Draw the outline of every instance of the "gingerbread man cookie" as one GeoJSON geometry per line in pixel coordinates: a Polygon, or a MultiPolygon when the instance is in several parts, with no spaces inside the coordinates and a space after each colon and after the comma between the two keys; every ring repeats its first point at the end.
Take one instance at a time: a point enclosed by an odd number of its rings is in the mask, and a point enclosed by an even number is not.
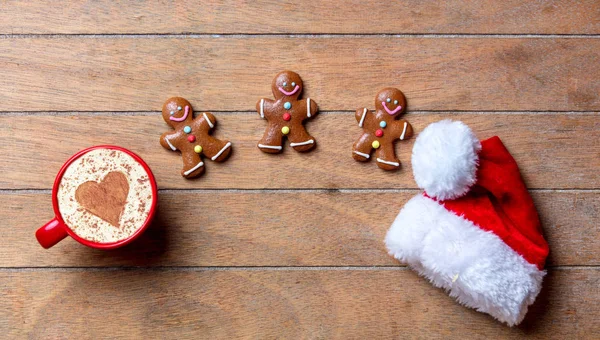
{"type": "Polygon", "coordinates": [[[231,151],[231,142],[217,139],[209,135],[210,130],[215,127],[216,121],[215,117],[211,113],[205,112],[194,118],[191,104],[186,99],[179,97],[174,97],[169,99],[163,104],[162,115],[166,123],[175,130],[163,134],[160,138],[160,144],[166,149],[174,151],[180,150],[184,165],[181,173],[184,178],[192,178],[201,175],[204,171],[204,163],[200,154],[202,154],[214,161],[219,162],[224,161],[229,155],[231,151]]]}
{"type": "Polygon", "coordinates": [[[398,139],[405,140],[413,135],[413,130],[411,125],[406,121],[402,119],[396,119],[405,111],[406,103],[405,97],[400,90],[393,88],[385,88],[378,93],[375,100],[376,111],[373,113],[369,112],[367,108],[361,108],[356,111],[355,116],[359,126],[363,128],[364,133],[353,146],[353,158],[358,161],[366,161],[370,159],[372,149],[376,149],[375,156],[377,165],[384,170],[396,170],[400,168],[401,163],[396,156],[394,146],[394,141],[398,139]]]}
{"type": "Polygon", "coordinates": [[[303,88],[303,81],[297,73],[290,71],[283,71],[276,75],[272,83],[272,90],[275,100],[268,99],[264,98],[259,100],[256,105],[256,109],[261,118],[266,118],[268,125],[262,138],[258,144],[258,148],[262,151],[268,153],[278,153],[282,151],[283,137],[286,136],[289,140],[291,145],[296,151],[303,152],[311,150],[315,145],[315,139],[307,133],[303,123],[306,119],[313,117],[317,113],[318,107],[316,103],[309,98],[300,100],[299,98],[303,88]]]}

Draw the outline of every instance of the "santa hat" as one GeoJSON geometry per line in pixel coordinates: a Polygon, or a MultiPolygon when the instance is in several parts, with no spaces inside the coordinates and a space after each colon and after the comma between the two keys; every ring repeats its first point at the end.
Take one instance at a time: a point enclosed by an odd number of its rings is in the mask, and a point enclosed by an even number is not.
{"type": "Polygon", "coordinates": [[[511,326],[520,323],[539,292],[545,272],[543,268],[549,250],[548,245],[541,233],[539,218],[532,200],[522,180],[516,163],[498,137],[493,137],[480,142],[465,124],[455,121],[445,120],[429,125],[418,137],[413,148],[412,163],[415,181],[425,191],[407,202],[388,231],[385,242],[390,254],[399,260],[406,263],[438,287],[442,287],[461,303],[490,315],[511,326]]]}

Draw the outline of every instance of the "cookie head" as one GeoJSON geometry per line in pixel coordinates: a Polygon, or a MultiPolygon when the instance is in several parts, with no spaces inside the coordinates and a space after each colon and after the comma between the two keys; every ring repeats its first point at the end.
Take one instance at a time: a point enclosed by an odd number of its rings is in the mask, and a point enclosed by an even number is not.
{"type": "Polygon", "coordinates": [[[290,71],[283,71],[276,75],[273,81],[272,86],[272,91],[276,99],[279,99],[285,97],[296,99],[297,100],[303,89],[303,84],[302,80],[298,74],[294,72],[290,71]]]}
{"type": "Polygon", "coordinates": [[[396,116],[400,114],[405,111],[406,103],[405,97],[401,91],[397,89],[393,88],[385,88],[378,93],[375,100],[375,106],[378,111],[383,111],[392,116],[396,116]]]}
{"type": "Polygon", "coordinates": [[[186,99],[179,97],[172,97],[165,102],[162,109],[162,114],[163,118],[168,125],[175,127],[181,123],[187,122],[191,122],[193,118],[193,114],[191,105],[186,99]]]}

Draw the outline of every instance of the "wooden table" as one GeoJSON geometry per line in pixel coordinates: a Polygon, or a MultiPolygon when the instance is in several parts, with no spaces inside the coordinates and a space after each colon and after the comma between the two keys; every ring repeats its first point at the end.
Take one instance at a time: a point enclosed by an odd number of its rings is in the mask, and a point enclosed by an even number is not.
{"type": "Polygon", "coordinates": [[[413,0],[391,1],[207,1],[73,1],[69,3],[0,1],[0,234],[0,332],[2,338],[166,338],[336,338],[340,339],[417,338],[600,338],[600,2],[596,0],[510,1],[448,1],[443,4],[413,0]],[[413,140],[396,145],[404,169],[395,173],[381,171],[373,163],[359,164],[351,158],[351,145],[360,134],[352,113],[359,107],[373,107],[374,94],[384,86],[396,86],[406,93],[409,113],[405,116],[419,132],[428,124],[447,117],[468,123],[481,139],[498,134],[515,157],[538,208],[551,249],[543,291],[520,327],[510,328],[485,315],[463,307],[387,255],[381,239],[401,207],[416,192],[409,158],[413,140]],[[87,249],[70,239],[47,251],[36,243],[33,232],[52,216],[50,189],[61,163],[81,148],[106,143],[127,147],[146,159],[158,179],[160,198],[158,218],[141,240],[121,250],[106,252],[87,249]],[[283,68],[297,71],[305,81],[306,94],[318,102],[321,112],[307,127],[319,142],[316,151],[301,155],[288,148],[279,156],[263,154],[255,147],[266,125],[253,109],[258,98],[269,96],[272,77],[283,68]],[[157,139],[167,128],[159,113],[163,100],[176,95],[189,99],[197,111],[213,111],[220,123],[215,135],[229,138],[235,147],[231,159],[222,165],[209,162],[201,180],[184,180],[180,175],[180,157],[161,148],[157,139]]]}

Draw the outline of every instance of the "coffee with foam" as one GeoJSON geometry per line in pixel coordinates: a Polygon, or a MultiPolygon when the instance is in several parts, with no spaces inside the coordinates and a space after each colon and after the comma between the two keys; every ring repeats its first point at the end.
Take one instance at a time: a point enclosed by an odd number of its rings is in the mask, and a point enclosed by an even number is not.
{"type": "Polygon", "coordinates": [[[95,149],[79,157],[68,166],[61,179],[57,194],[59,211],[66,225],[77,235],[83,239],[98,243],[113,243],[129,238],[139,229],[144,226],[152,208],[153,196],[152,184],[145,168],[131,156],[124,151],[108,149],[95,149]]]}

